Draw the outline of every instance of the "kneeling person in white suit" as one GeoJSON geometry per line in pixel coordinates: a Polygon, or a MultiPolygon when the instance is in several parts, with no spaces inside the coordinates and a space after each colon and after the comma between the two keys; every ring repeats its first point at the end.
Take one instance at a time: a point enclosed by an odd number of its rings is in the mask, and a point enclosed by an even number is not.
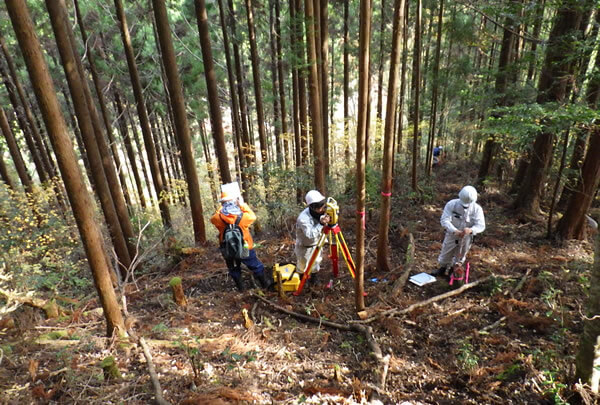
{"type": "Polygon", "coordinates": [[[473,236],[482,232],[485,230],[485,220],[482,207],[476,203],[477,199],[477,192],[475,188],[471,186],[464,186],[459,193],[459,198],[451,200],[446,204],[440,222],[446,233],[438,260],[440,268],[431,275],[438,276],[445,276],[449,277],[454,267],[457,266],[461,268],[465,261],[473,240],[473,236]]]}

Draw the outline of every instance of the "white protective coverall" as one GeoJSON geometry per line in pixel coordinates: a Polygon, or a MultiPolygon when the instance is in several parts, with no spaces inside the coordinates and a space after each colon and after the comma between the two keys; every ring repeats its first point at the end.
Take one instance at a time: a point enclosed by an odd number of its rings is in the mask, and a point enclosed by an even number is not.
{"type": "Polygon", "coordinates": [[[485,222],[483,210],[481,206],[474,202],[468,205],[468,208],[465,209],[460,199],[453,199],[446,204],[440,221],[446,232],[441,251],[437,262],[442,266],[449,266],[457,263],[464,264],[468,252],[471,246],[473,236],[482,232],[485,230],[485,222]],[[453,233],[456,231],[461,231],[465,228],[471,228],[472,234],[460,238],[453,233]]]}
{"type": "MultiPolygon", "coordinates": [[[[306,207],[300,214],[297,219],[296,226],[296,233],[295,252],[297,261],[296,266],[297,272],[303,273],[321,235],[323,227],[319,220],[312,217],[309,211],[310,207],[306,207]]],[[[321,256],[322,250],[316,258],[313,268],[312,267],[311,273],[315,273],[319,271],[322,258],[321,256]]]]}

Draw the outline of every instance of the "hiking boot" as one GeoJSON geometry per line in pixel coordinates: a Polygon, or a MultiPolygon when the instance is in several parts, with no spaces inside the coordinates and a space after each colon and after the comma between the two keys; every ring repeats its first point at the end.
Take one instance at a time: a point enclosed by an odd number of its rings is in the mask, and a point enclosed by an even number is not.
{"type": "Polygon", "coordinates": [[[274,285],[274,283],[272,279],[264,272],[259,275],[255,276],[255,277],[259,282],[262,289],[267,290],[272,289],[274,285]]]}
{"type": "Polygon", "coordinates": [[[245,291],[245,288],[244,283],[241,277],[232,277],[238,291],[241,292],[245,291]]]}
{"type": "Polygon", "coordinates": [[[433,272],[429,274],[436,277],[449,277],[449,274],[447,266],[441,266],[441,267],[433,272]]]}

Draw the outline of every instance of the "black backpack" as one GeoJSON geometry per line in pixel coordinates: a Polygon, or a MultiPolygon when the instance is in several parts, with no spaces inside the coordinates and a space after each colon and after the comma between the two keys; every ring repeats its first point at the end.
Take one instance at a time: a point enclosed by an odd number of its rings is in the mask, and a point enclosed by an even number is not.
{"type": "Polygon", "coordinates": [[[223,239],[219,248],[222,254],[225,259],[234,259],[239,260],[247,258],[249,255],[249,248],[244,240],[243,233],[239,225],[243,215],[242,212],[237,218],[234,224],[230,224],[225,222],[226,226],[223,235],[223,239]]]}

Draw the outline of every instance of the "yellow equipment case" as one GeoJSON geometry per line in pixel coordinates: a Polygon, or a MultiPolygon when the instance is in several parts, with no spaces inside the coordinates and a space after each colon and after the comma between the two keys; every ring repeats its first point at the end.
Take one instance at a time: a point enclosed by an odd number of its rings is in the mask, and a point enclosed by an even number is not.
{"type": "Polygon", "coordinates": [[[277,273],[280,273],[282,282],[283,291],[292,291],[292,292],[297,290],[301,280],[300,278],[300,274],[296,272],[295,264],[275,264],[273,270],[273,278],[277,286],[277,273]]]}

